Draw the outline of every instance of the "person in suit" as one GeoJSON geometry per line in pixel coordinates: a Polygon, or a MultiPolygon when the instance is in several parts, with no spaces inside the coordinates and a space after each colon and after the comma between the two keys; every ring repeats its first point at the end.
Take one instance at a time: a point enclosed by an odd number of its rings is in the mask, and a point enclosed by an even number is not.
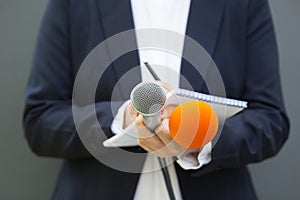
{"type": "MultiPolygon", "coordinates": [[[[178,182],[182,199],[256,199],[256,197],[247,168],[247,164],[261,161],[277,154],[288,137],[289,129],[289,121],[284,107],[280,84],[277,49],[273,25],[267,0],[191,0],[185,34],[201,44],[211,56],[217,65],[222,76],[228,97],[247,100],[249,104],[248,109],[226,121],[219,140],[211,151],[211,161],[197,170],[185,170],[175,162],[174,166],[178,177],[178,182]]],[[[55,157],[64,159],[52,199],[131,199],[135,197],[140,174],[123,172],[111,168],[96,160],[83,145],[76,131],[72,113],[72,96],[74,81],[82,63],[91,50],[104,40],[118,33],[135,28],[132,1],[126,0],[50,0],[45,13],[41,26],[31,72],[26,90],[25,108],[23,122],[25,135],[30,147],[37,155],[55,157]]],[[[111,110],[111,105],[118,108],[127,100],[128,96],[115,100],[111,99],[114,88],[120,78],[135,66],[139,65],[138,51],[133,51],[119,58],[111,64],[101,79],[105,86],[99,85],[95,98],[95,108],[99,122],[108,137],[114,136],[111,129],[115,114],[111,110]]],[[[195,72],[188,62],[182,60],[181,71],[196,91],[207,92],[202,79],[195,72]]],[[[140,71],[135,71],[135,79],[130,88],[142,80],[140,71]]],[[[124,148],[129,151],[144,152],[143,148],[124,148]]]]}

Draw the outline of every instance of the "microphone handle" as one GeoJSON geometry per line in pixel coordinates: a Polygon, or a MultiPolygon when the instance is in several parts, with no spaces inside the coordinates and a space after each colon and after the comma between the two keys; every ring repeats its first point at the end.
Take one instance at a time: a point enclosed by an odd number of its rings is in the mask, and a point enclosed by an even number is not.
{"type": "MultiPolygon", "coordinates": [[[[164,158],[159,158],[158,156],[158,160],[162,171],[166,186],[169,196],[170,200],[176,200],[175,196],[171,182],[169,172],[167,167],[166,162],[164,158]]],[[[144,118],[144,122],[149,129],[153,132],[154,132],[155,128],[161,123],[161,119],[159,114],[156,115],[151,117],[147,116],[143,116],[144,118]]],[[[155,80],[161,80],[149,64],[148,62],[145,62],[145,64],[147,68],[155,80]]]]}
{"type": "Polygon", "coordinates": [[[143,116],[144,120],[144,122],[147,128],[153,132],[154,132],[156,127],[161,123],[161,119],[160,114],[159,112],[158,114],[150,116],[143,116]]]}
{"type": "MultiPolygon", "coordinates": [[[[171,181],[170,175],[168,170],[166,161],[164,158],[160,158],[158,157],[159,164],[161,168],[163,175],[164,180],[166,185],[166,187],[170,200],[176,200],[175,195],[171,181]]],[[[154,132],[156,127],[161,123],[161,119],[160,114],[159,112],[158,114],[150,116],[144,116],[143,114],[144,120],[144,122],[147,128],[153,132],[154,132]]]]}

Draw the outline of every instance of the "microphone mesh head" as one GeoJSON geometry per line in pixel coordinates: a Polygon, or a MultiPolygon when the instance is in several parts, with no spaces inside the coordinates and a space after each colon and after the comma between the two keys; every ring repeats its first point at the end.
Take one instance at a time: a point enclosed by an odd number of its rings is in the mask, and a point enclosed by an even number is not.
{"type": "Polygon", "coordinates": [[[136,110],[138,112],[142,114],[146,114],[148,115],[155,114],[161,110],[164,106],[166,101],[166,93],[164,89],[159,85],[157,83],[149,82],[139,83],[132,91],[131,96],[131,101],[133,106],[136,110]]]}

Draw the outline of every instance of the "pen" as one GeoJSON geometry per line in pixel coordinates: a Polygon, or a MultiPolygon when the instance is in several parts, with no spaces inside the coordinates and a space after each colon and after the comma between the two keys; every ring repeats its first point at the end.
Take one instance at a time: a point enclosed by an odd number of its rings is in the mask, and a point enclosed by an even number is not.
{"type": "Polygon", "coordinates": [[[148,70],[151,74],[155,80],[159,81],[160,79],[153,69],[148,62],[144,62],[144,63],[148,70]]]}

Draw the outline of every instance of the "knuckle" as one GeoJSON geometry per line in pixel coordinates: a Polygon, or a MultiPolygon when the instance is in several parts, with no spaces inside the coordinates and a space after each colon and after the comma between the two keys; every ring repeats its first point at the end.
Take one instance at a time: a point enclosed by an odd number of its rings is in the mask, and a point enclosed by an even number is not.
{"type": "Polygon", "coordinates": [[[141,138],[139,138],[138,141],[139,146],[144,146],[145,144],[145,140],[141,138]]]}

